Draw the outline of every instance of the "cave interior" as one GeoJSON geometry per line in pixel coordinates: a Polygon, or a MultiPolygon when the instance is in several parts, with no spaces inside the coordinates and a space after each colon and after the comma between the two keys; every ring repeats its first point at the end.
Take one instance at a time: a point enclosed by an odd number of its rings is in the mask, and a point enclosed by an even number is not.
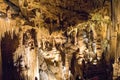
{"type": "Polygon", "coordinates": [[[0,0],[0,58],[0,80],[120,80],[120,52],[119,54],[120,48],[120,25],[119,27],[120,21],[120,4],[119,0],[0,0]]]}

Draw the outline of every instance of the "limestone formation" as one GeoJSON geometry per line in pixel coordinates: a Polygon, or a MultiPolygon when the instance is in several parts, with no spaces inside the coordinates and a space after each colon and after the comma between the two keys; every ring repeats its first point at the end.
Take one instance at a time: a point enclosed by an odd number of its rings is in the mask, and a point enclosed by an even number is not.
{"type": "MultiPolygon", "coordinates": [[[[113,7],[113,1],[111,2],[108,0],[69,0],[71,1],[65,0],[8,0],[1,0],[0,3],[0,61],[0,80],[89,80],[93,79],[104,80],[111,80],[113,67],[118,70],[118,65],[111,65],[115,62],[120,63],[116,61],[119,57],[119,44],[117,45],[119,42],[119,18],[116,18],[116,14],[119,17],[117,10],[119,6],[117,6],[115,10],[110,9],[115,7],[115,3],[113,7]],[[115,27],[117,24],[117,28],[115,27]]],[[[116,5],[118,0],[115,0],[116,5]]],[[[115,77],[116,79],[116,74],[115,77]]]]}

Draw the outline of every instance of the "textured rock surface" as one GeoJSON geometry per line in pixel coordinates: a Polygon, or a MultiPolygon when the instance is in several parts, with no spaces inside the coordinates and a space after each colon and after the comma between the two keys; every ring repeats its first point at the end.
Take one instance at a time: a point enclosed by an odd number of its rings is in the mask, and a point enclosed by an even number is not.
{"type": "MultiPolygon", "coordinates": [[[[7,77],[10,80],[16,80],[14,77],[14,70],[20,67],[13,68],[16,66],[12,64],[14,64],[18,58],[18,55],[24,55],[23,60],[25,59],[29,59],[29,61],[28,62],[31,64],[26,66],[24,65],[27,61],[24,63],[17,61],[23,65],[21,67],[27,68],[29,70],[29,65],[30,67],[30,71],[25,72],[22,72],[22,77],[26,77],[25,75],[32,77],[28,80],[40,80],[74,80],[78,80],[78,78],[86,78],[87,80],[88,76],[84,77],[84,71],[89,72],[89,67],[93,69],[94,68],[93,63],[97,65],[97,60],[99,65],[101,70],[101,65],[105,65],[101,62],[104,61],[103,57],[104,58],[102,53],[108,48],[108,38],[106,38],[111,36],[109,35],[110,31],[108,31],[108,30],[111,25],[110,16],[110,2],[107,0],[69,0],[71,1],[65,0],[48,0],[50,1],[44,0],[7,0],[3,1],[1,0],[0,3],[1,7],[0,8],[0,39],[2,43],[2,55],[4,63],[3,65],[4,66],[3,73],[4,71],[3,78],[4,80],[8,80],[7,77]],[[32,34],[27,34],[27,30],[31,30],[32,34]],[[26,32],[26,37],[23,37],[26,32]],[[25,56],[27,53],[29,57],[25,56]],[[22,51],[17,50],[20,48],[22,51]],[[30,75],[26,74],[28,72],[30,75]],[[21,52],[25,50],[25,52],[21,52]],[[39,59],[38,61],[37,63],[37,59],[39,59]],[[9,66],[10,66],[13,66],[9,68],[9,66]],[[10,58],[7,57],[10,56],[10,58]],[[8,66],[5,66],[7,64],[8,66]],[[5,76],[8,75],[8,77],[5,76]],[[30,49],[27,48],[29,47],[30,49]]],[[[97,68],[100,68],[99,67],[95,67],[97,73],[97,68]]],[[[109,61],[109,58],[107,58],[107,61],[109,61]]],[[[18,75],[20,75],[21,76],[19,72],[18,75]]]]}

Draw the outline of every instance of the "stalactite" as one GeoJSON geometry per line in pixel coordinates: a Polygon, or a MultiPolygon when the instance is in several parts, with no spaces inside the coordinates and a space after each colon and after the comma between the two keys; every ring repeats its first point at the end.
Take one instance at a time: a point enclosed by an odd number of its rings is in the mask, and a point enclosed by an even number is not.
{"type": "Polygon", "coordinates": [[[15,20],[12,20],[8,18],[2,19],[4,18],[0,18],[0,39],[1,41],[2,37],[5,37],[5,34],[6,32],[9,33],[9,34],[13,40],[13,36],[15,32],[15,35],[17,35],[19,31],[19,27],[20,28],[17,24],[15,20]]]}

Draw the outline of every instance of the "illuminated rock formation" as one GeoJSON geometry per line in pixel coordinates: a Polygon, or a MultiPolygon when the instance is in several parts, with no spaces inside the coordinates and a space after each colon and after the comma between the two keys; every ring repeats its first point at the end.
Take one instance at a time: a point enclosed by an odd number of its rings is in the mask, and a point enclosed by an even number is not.
{"type": "MultiPolygon", "coordinates": [[[[119,35],[119,31],[115,31],[114,27],[111,27],[116,23],[111,23],[111,18],[109,17],[114,17],[111,12],[110,7],[112,7],[110,1],[106,0],[73,0],[69,1],[61,0],[48,0],[50,1],[42,0],[1,0],[0,3],[1,7],[0,8],[0,47],[1,45],[0,54],[0,76],[2,73],[3,80],[60,80],[76,80],[93,78],[97,76],[102,80],[104,80],[104,74],[101,78],[99,74],[92,76],[88,74],[95,68],[94,72],[100,72],[100,75],[104,70],[107,75],[107,77],[112,76],[107,72],[112,72],[112,68],[111,64],[114,64],[110,61],[117,59],[119,55],[117,54],[114,55],[117,46],[116,45],[119,40],[120,39],[116,37],[119,35]],[[107,69],[103,67],[106,65],[110,67],[107,69]]],[[[119,18],[117,18],[118,22],[119,24],[119,18]]],[[[114,22],[114,18],[112,21],[114,22]]],[[[0,79],[1,80],[1,75],[0,79]]]]}

